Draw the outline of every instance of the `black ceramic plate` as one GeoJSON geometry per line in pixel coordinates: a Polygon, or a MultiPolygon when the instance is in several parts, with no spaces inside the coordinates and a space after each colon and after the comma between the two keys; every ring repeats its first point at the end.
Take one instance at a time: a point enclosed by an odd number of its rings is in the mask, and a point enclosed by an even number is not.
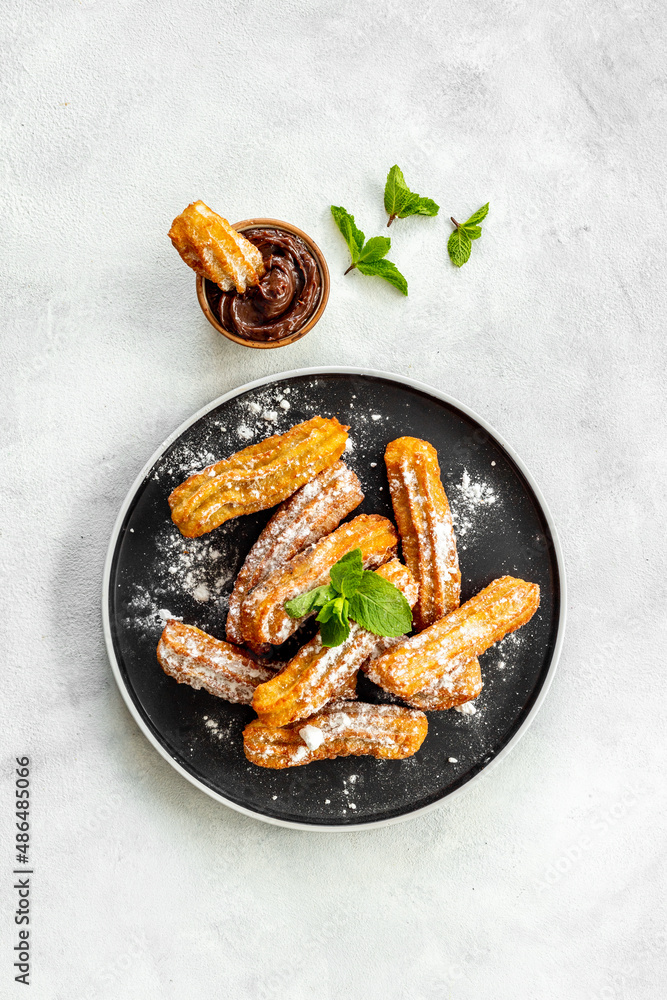
{"type": "MultiPolygon", "coordinates": [[[[194,784],[229,806],[271,822],[317,829],[346,829],[390,822],[436,804],[474,779],[515,742],[547,691],[562,639],[565,600],[562,559],[549,512],[525,469],[493,430],[459,403],[428,387],[397,376],[350,369],[311,369],[281,375],[245,386],[212,404],[172,435],[138,477],[119,516],[110,546],[105,575],[104,614],[108,652],[121,692],[140,727],[161,753],[194,784]],[[374,512],[393,517],[382,456],[388,441],[408,434],[429,440],[438,450],[444,484],[456,520],[463,602],[496,577],[507,573],[536,582],[541,586],[541,607],[529,624],[481,657],[484,687],[472,716],[453,711],[429,713],[429,733],[418,755],[404,761],[377,761],[371,758],[344,758],[276,772],[250,764],[243,754],[241,733],[254,714],[249,707],[233,705],[168,678],[157,665],[155,651],[166,612],[223,639],[227,599],[235,574],[271,512],[239,518],[196,540],[183,539],[171,521],[167,498],[172,489],[194,471],[249,444],[317,414],[336,417],[350,425],[351,446],[344,457],[361,479],[366,500],[354,513],[374,512]]],[[[382,701],[383,694],[363,677],[358,690],[363,700],[382,701]]]]}

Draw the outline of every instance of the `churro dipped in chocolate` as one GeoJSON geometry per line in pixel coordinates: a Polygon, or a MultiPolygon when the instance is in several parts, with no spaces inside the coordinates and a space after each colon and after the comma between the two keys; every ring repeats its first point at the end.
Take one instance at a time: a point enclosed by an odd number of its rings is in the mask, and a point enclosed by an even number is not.
{"type": "Polygon", "coordinates": [[[201,201],[196,201],[188,206],[173,222],[168,235],[184,262],[197,273],[209,279],[226,292],[234,288],[242,295],[248,286],[257,285],[265,270],[262,252],[230,225],[228,221],[213,211],[201,201]]]}

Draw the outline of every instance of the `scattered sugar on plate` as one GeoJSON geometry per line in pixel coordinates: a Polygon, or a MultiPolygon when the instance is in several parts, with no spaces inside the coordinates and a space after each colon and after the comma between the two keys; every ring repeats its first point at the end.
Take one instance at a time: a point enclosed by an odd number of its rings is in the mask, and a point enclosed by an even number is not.
{"type": "Polygon", "coordinates": [[[465,703],[454,707],[454,711],[455,711],[461,714],[471,716],[476,714],[476,709],[472,702],[467,702],[465,703]]]}
{"type": "Polygon", "coordinates": [[[210,599],[210,592],[208,586],[204,583],[200,583],[192,592],[192,597],[200,603],[207,603],[210,599]]]}
{"type": "Polygon", "coordinates": [[[285,411],[289,410],[290,408],[290,402],[285,399],[281,399],[279,402],[279,406],[285,411]]]}
{"type": "Polygon", "coordinates": [[[454,764],[458,763],[458,759],[453,757],[449,757],[448,760],[449,763],[454,764]]]}
{"type": "Polygon", "coordinates": [[[377,421],[381,419],[381,415],[379,414],[371,414],[371,418],[373,421],[377,421]]]}
{"type": "Polygon", "coordinates": [[[470,503],[477,505],[486,505],[495,503],[497,498],[492,488],[485,482],[473,482],[467,469],[464,469],[461,481],[456,488],[463,495],[464,499],[470,503]]]}
{"type": "Polygon", "coordinates": [[[278,414],[276,410],[265,410],[262,414],[262,419],[267,422],[274,423],[278,420],[278,414]]]}
{"type": "Polygon", "coordinates": [[[262,412],[262,406],[258,403],[254,401],[250,401],[248,404],[249,409],[253,414],[258,415],[262,412]]]}
{"type": "Polygon", "coordinates": [[[174,620],[181,621],[183,620],[182,616],[177,616],[167,609],[159,609],[157,613],[159,618],[165,623],[170,620],[174,620]]]}
{"type": "Polygon", "coordinates": [[[375,462],[371,462],[370,465],[371,468],[373,468],[377,467],[377,463],[375,462]]]}
{"type": "Polygon", "coordinates": [[[245,424],[241,424],[237,429],[237,433],[239,437],[243,440],[250,440],[253,436],[253,432],[251,428],[245,424]]]}

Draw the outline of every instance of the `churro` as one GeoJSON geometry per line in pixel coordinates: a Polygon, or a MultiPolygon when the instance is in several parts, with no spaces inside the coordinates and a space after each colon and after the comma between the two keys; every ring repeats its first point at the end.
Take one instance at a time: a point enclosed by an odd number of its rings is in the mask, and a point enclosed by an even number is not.
{"type": "MultiPolygon", "coordinates": [[[[339,693],[342,687],[355,677],[359,667],[383,641],[383,637],[377,636],[352,621],[348,637],[341,645],[329,648],[323,646],[319,632],[310,642],[304,645],[281,673],[257,687],[252,704],[263,723],[279,727],[314,714],[339,693]]],[[[379,568],[376,572],[402,591],[412,607],[417,597],[417,587],[410,571],[397,560],[393,559],[379,568]]]]}
{"type": "Polygon", "coordinates": [[[256,687],[274,676],[274,671],[267,666],[256,662],[235,646],[215,638],[193,626],[171,619],[166,624],[157,647],[157,658],[164,672],[180,683],[186,683],[196,689],[203,688],[213,695],[235,703],[250,704],[256,687]]]}
{"type": "Polygon", "coordinates": [[[338,461],[347,441],[347,428],[336,419],[317,416],[293,427],[286,434],[275,435],[248,447],[192,475],[172,492],[169,498],[173,521],[185,537],[197,537],[212,530],[231,518],[267,509],[280,503],[321,472],[338,461]]]}
{"type": "Polygon", "coordinates": [[[412,437],[401,437],[389,443],[384,454],[392,502],[401,541],[404,559],[419,585],[419,598],[414,612],[416,629],[420,631],[459,607],[461,578],[451,512],[441,479],[437,453],[434,447],[426,441],[412,437]]]}
{"type": "Polygon", "coordinates": [[[260,766],[275,769],[304,765],[315,761],[353,755],[368,755],[380,759],[402,759],[416,754],[426,737],[428,726],[426,715],[417,710],[391,705],[374,705],[357,702],[338,702],[325,708],[313,716],[285,727],[270,726],[257,719],[247,725],[243,734],[245,755],[251,762],[260,766]]]}
{"type": "Polygon", "coordinates": [[[368,665],[367,671],[369,678],[386,690],[407,699],[429,687],[451,670],[453,660],[462,658],[471,659],[481,654],[493,644],[529,621],[539,605],[539,586],[506,575],[497,579],[465,604],[421,633],[410,638],[390,649],[368,665]]]}
{"type": "Polygon", "coordinates": [[[218,285],[224,291],[230,291],[234,286],[239,294],[243,294],[248,286],[257,285],[266,268],[261,251],[230,225],[228,221],[213,211],[201,201],[196,201],[188,206],[173,222],[168,235],[184,262],[196,272],[218,285]]]}
{"type": "Polygon", "coordinates": [[[328,582],[330,569],[340,558],[353,549],[360,548],[365,569],[375,568],[390,559],[395,553],[397,545],[396,531],[389,520],[379,515],[359,515],[293,558],[273,573],[247,596],[241,607],[241,631],[244,641],[252,645],[263,643],[279,644],[287,640],[299,627],[306,618],[294,619],[287,614],[284,606],[286,602],[328,582]]]}
{"type": "Polygon", "coordinates": [[[241,606],[248,593],[295,555],[335,529],[346,516],[362,501],[364,496],[357,476],[342,461],[338,461],[302,487],[281,505],[268,523],[251,549],[237,577],[229,601],[229,610],[226,623],[226,635],[230,642],[242,643],[241,624],[241,606]]]}

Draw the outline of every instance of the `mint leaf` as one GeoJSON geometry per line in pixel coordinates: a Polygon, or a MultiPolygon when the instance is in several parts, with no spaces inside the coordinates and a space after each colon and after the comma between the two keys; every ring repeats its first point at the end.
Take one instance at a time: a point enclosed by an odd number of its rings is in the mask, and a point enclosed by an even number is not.
{"type": "Polygon", "coordinates": [[[388,173],[384,195],[384,204],[389,217],[387,227],[391,225],[396,218],[404,218],[416,214],[430,216],[438,215],[439,207],[432,199],[422,197],[411,191],[406,183],[402,172],[398,166],[394,164],[388,173]]]}
{"type": "Polygon", "coordinates": [[[384,205],[386,210],[392,221],[405,207],[410,198],[413,197],[406,183],[402,172],[398,166],[394,164],[391,168],[387,176],[384,194],[384,205]]]}
{"type": "Polygon", "coordinates": [[[407,216],[405,215],[415,214],[432,217],[437,215],[439,211],[439,206],[431,199],[417,196],[416,204],[412,205],[412,211],[399,214],[400,219],[407,216]]]}
{"type": "Polygon", "coordinates": [[[406,634],[412,626],[412,613],[408,602],[402,592],[387,580],[372,571],[364,571],[359,587],[349,601],[349,615],[362,627],[378,635],[396,637],[406,634]]]}
{"type": "Polygon", "coordinates": [[[332,215],[337,226],[344,238],[350,251],[353,263],[357,260],[365,241],[365,236],[355,225],[354,217],[347,212],[344,207],[331,206],[332,215]]]}
{"type": "Polygon", "coordinates": [[[322,645],[329,648],[342,645],[348,637],[350,629],[348,624],[347,627],[338,617],[333,617],[321,625],[320,632],[322,645]]]}
{"type": "Polygon", "coordinates": [[[355,592],[362,578],[363,570],[362,548],[356,548],[345,555],[331,568],[330,573],[331,584],[338,593],[348,598],[355,592]]]}
{"type": "Polygon", "coordinates": [[[460,267],[469,260],[471,249],[471,241],[466,231],[460,225],[451,235],[448,241],[447,249],[452,262],[455,266],[460,267]]]}
{"type": "Polygon", "coordinates": [[[401,273],[393,262],[384,259],[365,263],[361,262],[357,265],[360,272],[365,275],[382,277],[405,295],[408,296],[408,284],[406,279],[401,273]]]}
{"type": "Polygon", "coordinates": [[[373,237],[366,242],[361,251],[357,260],[358,263],[364,262],[367,263],[376,262],[385,257],[391,246],[391,239],[384,237],[373,237]]]}
{"type": "Polygon", "coordinates": [[[489,210],[488,202],[479,209],[464,223],[459,223],[452,217],[451,221],[456,227],[455,232],[450,236],[447,247],[452,262],[459,268],[468,261],[471,251],[471,241],[479,238],[482,234],[482,230],[479,224],[486,218],[489,210]]]}
{"type": "Polygon", "coordinates": [[[488,202],[479,209],[463,224],[465,227],[477,225],[486,218],[489,210],[489,204],[488,202]]]}
{"type": "Polygon", "coordinates": [[[348,614],[348,601],[342,596],[331,601],[324,606],[317,617],[317,621],[321,623],[320,632],[322,645],[328,647],[340,646],[350,634],[350,626],[348,614]]]}
{"type": "Polygon", "coordinates": [[[289,616],[293,618],[301,618],[315,610],[324,606],[327,602],[336,597],[334,589],[329,585],[325,585],[314,589],[291,600],[285,603],[285,609],[289,616]]]}

